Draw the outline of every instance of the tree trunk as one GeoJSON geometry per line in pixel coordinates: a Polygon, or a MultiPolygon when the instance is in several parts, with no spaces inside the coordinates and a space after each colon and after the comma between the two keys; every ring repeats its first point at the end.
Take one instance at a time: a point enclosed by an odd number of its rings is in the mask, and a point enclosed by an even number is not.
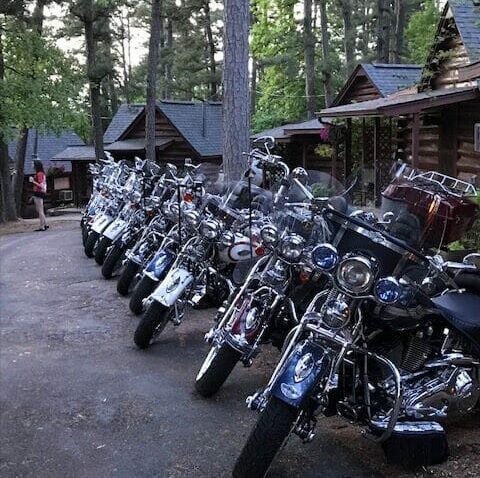
{"type": "Polygon", "coordinates": [[[326,107],[330,106],[334,99],[331,76],[332,78],[330,62],[330,40],[328,28],[327,0],[319,0],[321,29],[322,45],[322,72],[326,107]]]}
{"type": "Polygon", "coordinates": [[[352,4],[351,0],[342,0],[340,1],[344,26],[344,37],[345,53],[346,63],[347,77],[350,75],[354,68],[355,64],[355,31],[353,26],[352,17],[352,4]]]}
{"type": "Polygon", "coordinates": [[[257,61],[254,56],[253,58],[252,56],[252,65],[250,95],[250,115],[254,115],[256,110],[257,88],[257,61]]]}
{"type": "Polygon", "coordinates": [[[392,49],[390,56],[391,56],[391,62],[396,63],[401,63],[401,60],[403,52],[404,37],[405,21],[405,8],[406,10],[405,0],[394,0],[394,35],[392,49]]]}
{"type": "Polygon", "coordinates": [[[156,87],[157,73],[159,61],[160,28],[162,4],[162,0],[153,0],[152,6],[150,32],[148,60],[146,99],[146,158],[154,161],[156,160],[155,133],[156,107],[156,87]]]}
{"type": "Polygon", "coordinates": [[[380,63],[389,63],[390,55],[390,27],[391,23],[390,18],[391,13],[390,0],[377,0],[377,61],[380,63]]]}
{"type": "Polygon", "coordinates": [[[246,167],[247,162],[242,153],[248,151],[250,142],[249,113],[249,74],[248,70],[249,48],[249,2],[245,0],[225,0],[224,5],[224,60],[223,83],[223,164],[226,181],[238,180],[241,176],[246,167]]]}
{"type": "Polygon", "coordinates": [[[22,201],[23,191],[24,175],[25,157],[27,148],[28,138],[28,128],[22,128],[17,142],[16,154],[15,163],[16,174],[14,176],[13,186],[14,196],[16,207],[17,216],[20,216],[22,211],[22,201]]]}
{"type": "Polygon", "coordinates": [[[172,71],[172,64],[173,42],[173,26],[171,18],[167,18],[166,26],[167,28],[167,36],[166,47],[168,51],[167,61],[165,63],[165,95],[166,99],[170,99],[171,95],[172,71]]]}
{"type": "MultiPolygon", "coordinates": [[[[96,65],[97,47],[96,40],[94,34],[94,21],[92,17],[84,19],[84,25],[86,45],[87,55],[87,74],[89,82],[91,110],[92,124],[92,136],[94,144],[96,159],[104,158],[103,135],[103,128],[101,114],[101,80],[98,76],[96,65]]],[[[93,10],[92,0],[89,1],[90,11],[93,10]]]]}
{"type": "Polygon", "coordinates": [[[212,100],[217,100],[218,92],[218,87],[216,73],[216,67],[215,56],[216,48],[214,40],[213,35],[211,24],[211,18],[209,0],[204,0],[205,21],[205,25],[207,37],[208,49],[208,57],[210,73],[210,96],[212,100]]]}
{"type": "Polygon", "coordinates": [[[312,28],[312,0],[304,0],[304,18],[303,22],[304,30],[304,47],[305,69],[305,83],[306,103],[307,115],[308,119],[313,119],[315,116],[316,107],[315,84],[315,37],[312,28]]]}
{"type": "Polygon", "coordinates": [[[131,103],[130,95],[130,91],[129,78],[127,58],[127,49],[125,44],[126,40],[127,31],[125,27],[125,22],[122,14],[120,17],[121,33],[121,56],[123,75],[123,91],[127,105],[131,103]]]}

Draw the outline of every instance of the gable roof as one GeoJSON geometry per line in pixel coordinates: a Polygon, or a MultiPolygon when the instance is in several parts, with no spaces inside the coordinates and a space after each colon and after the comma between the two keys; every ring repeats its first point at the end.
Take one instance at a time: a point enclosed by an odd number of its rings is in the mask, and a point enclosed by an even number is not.
{"type": "Polygon", "coordinates": [[[158,101],[157,105],[159,109],[167,118],[179,132],[197,152],[201,156],[207,157],[212,156],[221,156],[223,151],[223,137],[222,104],[219,102],[191,102],[169,101],[158,101]]]}
{"type": "Polygon", "coordinates": [[[419,82],[421,74],[422,68],[420,65],[407,64],[362,64],[363,68],[370,79],[384,97],[403,89],[411,86],[419,82]]]}
{"type": "Polygon", "coordinates": [[[118,140],[119,138],[125,131],[138,117],[144,110],[145,105],[141,104],[122,104],[118,109],[116,113],[113,117],[107,129],[104,134],[104,143],[109,144],[118,140]]]}
{"type": "MultiPolygon", "coordinates": [[[[52,163],[51,159],[56,155],[70,146],[81,146],[85,145],[84,141],[73,131],[69,130],[63,132],[58,136],[54,133],[38,133],[38,157],[42,162],[46,172],[48,168],[64,166],[65,171],[71,171],[71,162],[60,163],[58,162],[52,163]]],[[[24,170],[25,174],[33,174],[34,170],[33,165],[33,159],[32,155],[34,151],[36,133],[36,129],[29,129],[28,135],[24,170]]],[[[8,147],[9,155],[14,159],[16,158],[17,140],[9,141],[8,147]]]]}
{"type": "Polygon", "coordinates": [[[480,2],[475,2],[472,0],[449,0],[448,5],[450,6],[456,24],[462,40],[472,63],[480,59],[480,2]]]}

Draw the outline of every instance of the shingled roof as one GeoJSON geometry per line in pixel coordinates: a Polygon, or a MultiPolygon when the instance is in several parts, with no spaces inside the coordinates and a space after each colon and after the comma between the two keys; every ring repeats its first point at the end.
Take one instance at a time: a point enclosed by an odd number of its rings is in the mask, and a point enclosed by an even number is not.
{"type": "Polygon", "coordinates": [[[362,64],[362,66],[369,78],[383,96],[385,97],[400,90],[414,85],[420,81],[422,69],[421,65],[405,64],[362,64]]]}
{"type": "MultiPolygon", "coordinates": [[[[51,133],[43,134],[39,132],[38,141],[38,157],[42,162],[45,170],[52,167],[64,167],[65,171],[71,171],[71,163],[67,162],[63,163],[59,162],[52,163],[51,160],[54,156],[71,146],[82,146],[86,143],[73,131],[66,131],[58,135],[51,133]]],[[[32,153],[33,155],[36,134],[34,129],[30,129],[28,133],[27,147],[26,149],[24,170],[25,174],[33,174],[34,170],[32,153]]],[[[12,140],[8,145],[9,154],[12,159],[16,159],[17,140],[12,140]]]]}
{"type": "Polygon", "coordinates": [[[119,138],[125,131],[138,117],[144,110],[145,105],[141,104],[122,104],[118,109],[116,113],[113,117],[107,129],[104,134],[104,143],[109,144],[118,140],[119,138]]]}
{"type": "Polygon", "coordinates": [[[475,0],[449,0],[448,4],[451,9],[459,32],[470,59],[471,63],[480,59],[480,2],[475,0]]]}
{"type": "Polygon", "coordinates": [[[157,105],[159,109],[198,153],[201,157],[222,156],[223,145],[222,103],[218,102],[191,102],[169,101],[158,101],[157,105]]]}

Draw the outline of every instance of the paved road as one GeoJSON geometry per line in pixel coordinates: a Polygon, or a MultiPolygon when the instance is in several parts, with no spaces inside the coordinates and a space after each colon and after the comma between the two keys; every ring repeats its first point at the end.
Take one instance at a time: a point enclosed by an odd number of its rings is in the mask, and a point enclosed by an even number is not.
{"type": "MultiPolygon", "coordinates": [[[[79,228],[71,224],[64,229],[38,233],[14,234],[0,238],[0,313],[1,317],[0,384],[0,476],[139,477],[227,477],[257,415],[244,407],[244,398],[265,382],[272,364],[268,357],[249,370],[239,368],[214,400],[203,400],[193,392],[193,379],[207,349],[201,337],[210,324],[213,311],[192,312],[187,322],[178,328],[168,327],[155,346],[144,352],[134,348],[132,337],[138,319],[129,314],[127,300],[117,295],[114,282],[103,281],[98,267],[83,255],[79,228]]],[[[303,445],[295,438],[291,440],[271,471],[271,477],[372,477],[376,474],[354,459],[348,451],[336,445],[328,429],[309,445],[303,445]]]]}

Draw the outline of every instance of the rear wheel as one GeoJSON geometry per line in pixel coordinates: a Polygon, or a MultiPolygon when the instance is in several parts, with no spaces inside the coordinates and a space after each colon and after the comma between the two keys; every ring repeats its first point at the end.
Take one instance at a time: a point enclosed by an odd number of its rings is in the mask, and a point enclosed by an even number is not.
{"type": "Polygon", "coordinates": [[[198,393],[205,397],[211,397],[218,391],[231,373],[241,356],[240,352],[234,349],[227,343],[223,343],[219,348],[213,346],[205,359],[196,378],[195,387],[198,393]]]}
{"type": "Polygon", "coordinates": [[[135,287],[132,293],[129,304],[130,310],[136,315],[141,314],[143,310],[143,300],[149,296],[154,290],[158,283],[146,275],[144,275],[135,287]]]}
{"type": "Polygon", "coordinates": [[[117,290],[120,295],[124,296],[128,295],[128,294],[133,283],[134,279],[140,268],[140,265],[130,260],[128,260],[125,265],[123,271],[120,276],[117,283],[117,290]]]}
{"type": "Polygon", "coordinates": [[[235,464],[232,476],[234,478],[261,478],[265,476],[269,469],[276,455],[280,450],[291,432],[296,421],[299,411],[295,408],[287,404],[275,397],[271,397],[265,408],[261,413],[258,420],[247,441],[240,455],[235,464]]]}
{"type": "Polygon", "coordinates": [[[85,245],[84,250],[86,256],[90,258],[93,257],[93,253],[95,245],[98,241],[99,235],[97,232],[91,231],[88,235],[85,245]]]}
{"type": "Polygon", "coordinates": [[[108,247],[112,244],[112,240],[104,236],[99,239],[94,255],[95,260],[98,265],[102,265],[105,259],[108,247]]]}
{"type": "Polygon", "coordinates": [[[150,344],[151,340],[162,332],[168,322],[169,308],[156,301],[152,301],[152,302],[146,311],[137,327],[134,336],[134,343],[141,349],[146,349],[150,344]]]}
{"type": "Polygon", "coordinates": [[[109,279],[120,270],[123,260],[125,256],[125,249],[115,245],[110,250],[106,256],[102,268],[102,274],[105,279],[109,279]]]}

